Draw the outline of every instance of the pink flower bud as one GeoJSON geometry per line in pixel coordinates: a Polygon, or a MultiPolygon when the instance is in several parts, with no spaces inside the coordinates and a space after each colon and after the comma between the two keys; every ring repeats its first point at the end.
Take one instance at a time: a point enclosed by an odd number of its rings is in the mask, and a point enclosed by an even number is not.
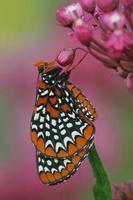
{"type": "Polygon", "coordinates": [[[66,48],[68,49],[63,49],[65,50],[61,51],[57,58],[57,60],[56,60],[59,65],[63,66],[67,66],[73,63],[73,61],[75,57],[75,50],[71,48],[66,48]]]}
{"type": "Polygon", "coordinates": [[[64,26],[71,26],[73,21],[72,16],[71,18],[71,14],[70,16],[69,13],[67,11],[66,7],[63,7],[59,8],[56,12],[56,17],[59,23],[64,26]]]}
{"type": "Polygon", "coordinates": [[[133,74],[130,74],[127,78],[127,87],[132,93],[133,91],[133,74]]]}
{"type": "Polygon", "coordinates": [[[111,11],[115,9],[119,4],[119,0],[96,0],[96,2],[99,8],[100,7],[103,11],[107,12],[105,11],[111,11]]]}
{"type": "Polygon", "coordinates": [[[78,39],[81,43],[88,46],[89,45],[92,38],[92,32],[87,23],[86,23],[81,19],[77,19],[74,24],[73,28],[78,39]]]}
{"type": "Polygon", "coordinates": [[[57,19],[59,22],[60,23],[64,26],[71,26],[75,19],[82,16],[83,14],[83,10],[80,4],[78,3],[74,3],[65,7],[60,8],[56,11],[56,15],[57,19]]]}
{"type": "Polygon", "coordinates": [[[103,16],[103,21],[104,23],[109,29],[114,31],[115,30],[122,29],[126,23],[126,21],[125,17],[122,13],[115,11],[113,12],[108,13],[103,16]]]}
{"type": "Polygon", "coordinates": [[[96,5],[95,0],[80,0],[80,3],[82,7],[86,12],[90,12],[93,13],[95,9],[96,5]]]}

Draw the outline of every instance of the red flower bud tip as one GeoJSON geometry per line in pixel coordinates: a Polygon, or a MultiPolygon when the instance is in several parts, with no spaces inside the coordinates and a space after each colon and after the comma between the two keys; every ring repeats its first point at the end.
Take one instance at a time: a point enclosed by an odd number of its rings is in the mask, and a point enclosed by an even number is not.
{"type": "Polygon", "coordinates": [[[81,43],[87,46],[89,46],[90,42],[92,38],[92,32],[87,23],[86,23],[81,19],[80,18],[76,20],[74,24],[73,28],[78,39],[81,43]]]}
{"type": "Polygon", "coordinates": [[[59,8],[56,12],[56,17],[59,23],[61,23],[61,25],[66,26],[71,26],[75,19],[82,16],[83,14],[83,10],[80,4],[78,3],[74,3],[65,7],[59,8]]]}
{"type": "Polygon", "coordinates": [[[119,4],[119,0],[96,0],[96,2],[99,8],[100,8],[104,11],[106,12],[107,11],[111,11],[115,9],[118,5],[119,4]]]}
{"type": "Polygon", "coordinates": [[[127,77],[127,87],[132,93],[133,91],[133,73],[131,74],[127,77]]]}
{"type": "Polygon", "coordinates": [[[80,0],[80,3],[83,9],[87,12],[93,13],[95,9],[96,5],[95,0],[80,0]]]}
{"type": "Polygon", "coordinates": [[[65,50],[61,51],[56,60],[59,65],[64,66],[64,67],[69,65],[72,64],[75,57],[75,50],[71,48],[66,48],[68,49],[63,49],[65,50]]]}

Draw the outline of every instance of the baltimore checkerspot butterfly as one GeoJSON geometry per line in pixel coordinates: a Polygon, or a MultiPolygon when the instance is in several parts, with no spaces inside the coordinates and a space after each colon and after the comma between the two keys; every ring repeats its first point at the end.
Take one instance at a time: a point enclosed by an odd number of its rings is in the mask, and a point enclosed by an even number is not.
{"type": "Polygon", "coordinates": [[[39,71],[39,82],[38,80],[36,99],[31,122],[31,138],[36,150],[37,169],[41,181],[46,184],[53,185],[62,182],[71,177],[77,170],[79,166],[89,153],[89,150],[93,144],[94,138],[95,129],[93,123],[95,120],[97,115],[94,107],[90,102],[81,92],[78,88],[68,81],[71,71],[72,70],[67,70],[63,72],[62,68],[58,66],[52,65],[45,62],[41,62],[36,65],[39,71]]]}

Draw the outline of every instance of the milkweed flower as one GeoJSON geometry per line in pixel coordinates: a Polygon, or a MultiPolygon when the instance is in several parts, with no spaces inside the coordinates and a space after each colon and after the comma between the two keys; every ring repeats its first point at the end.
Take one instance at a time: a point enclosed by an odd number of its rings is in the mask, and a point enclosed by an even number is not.
{"type": "Polygon", "coordinates": [[[129,182],[125,182],[123,185],[119,186],[114,186],[113,189],[113,200],[132,200],[133,198],[133,181],[127,181],[129,182]]]}
{"type": "Polygon", "coordinates": [[[57,9],[56,13],[56,17],[59,23],[63,26],[71,26],[75,19],[82,16],[83,15],[83,11],[81,5],[78,3],[74,3],[65,7],[60,7],[62,8],[57,9]]]}
{"type": "Polygon", "coordinates": [[[68,5],[65,8],[67,11],[70,20],[69,27],[72,30],[69,34],[74,41],[78,41],[87,48],[89,53],[102,62],[106,67],[111,68],[116,71],[118,75],[125,79],[129,80],[133,71],[133,0],[81,0],[77,3],[68,5]]]}
{"type": "Polygon", "coordinates": [[[79,41],[83,44],[87,46],[89,46],[90,42],[92,38],[92,32],[87,23],[86,23],[81,19],[80,18],[76,20],[73,27],[75,33],[79,41]]]}
{"type": "Polygon", "coordinates": [[[95,9],[96,5],[96,4],[95,0],[80,0],[80,3],[83,9],[87,12],[93,13],[95,9]]]}

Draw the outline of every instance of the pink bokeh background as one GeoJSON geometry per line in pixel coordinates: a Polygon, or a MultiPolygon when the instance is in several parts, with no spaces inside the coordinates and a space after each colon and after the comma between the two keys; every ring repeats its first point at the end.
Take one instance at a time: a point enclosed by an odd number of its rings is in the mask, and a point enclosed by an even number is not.
{"type": "MultiPolygon", "coordinates": [[[[2,49],[0,61],[1,65],[0,72],[0,82],[1,98],[0,102],[1,108],[1,128],[2,126],[0,137],[1,141],[0,160],[0,199],[5,200],[25,200],[32,199],[46,200],[50,199],[63,200],[71,199],[75,200],[82,199],[93,199],[91,191],[94,181],[91,169],[87,159],[83,163],[77,173],[69,180],[63,184],[51,187],[43,185],[39,180],[36,170],[35,155],[34,148],[30,140],[30,121],[35,98],[36,83],[37,77],[37,72],[33,65],[33,63],[40,59],[45,59],[50,61],[56,56],[60,49],[66,47],[79,46],[80,44],[70,42],[69,38],[67,36],[67,31],[58,26],[52,13],[51,15],[53,25],[51,24],[43,29],[40,28],[37,34],[32,34],[32,32],[25,32],[25,36],[19,36],[11,41],[9,40],[2,49]]],[[[123,163],[124,163],[129,155],[130,149],[130,143],[127,151],[125,140],[128,134],[124,136],[126,128],[121,113],[128,113],[131,110],[126,106],[131,104],[133,99],[131,94],[127,90],[124,81],[114,72],[106,68],[98,61],[89,55],[83,62],[72,74],[70,80],[81,89],[84,94],[92,101],[98,113],[98,118],[95,124],[96,130],[95,142],[100,155],[105,165],[112,182],[117,182],[122,181],[126,178],[130,178],[133,174],[129,173],[123,175],[124,171],[123,163]]],[[[49,9],[49,5],[53,1],[49,1],[46,6],[43,2],[44,10],[49,9]]],[[[55,7],[54,12],[58,6],[63,4],[63,1],[58,1],[57,6],[54,2],[55,7]]],[[[44,25],[46,20],[44,17],[44,25]]],[[[132,162],[130,168],[133,166],[132,162]]]]}

